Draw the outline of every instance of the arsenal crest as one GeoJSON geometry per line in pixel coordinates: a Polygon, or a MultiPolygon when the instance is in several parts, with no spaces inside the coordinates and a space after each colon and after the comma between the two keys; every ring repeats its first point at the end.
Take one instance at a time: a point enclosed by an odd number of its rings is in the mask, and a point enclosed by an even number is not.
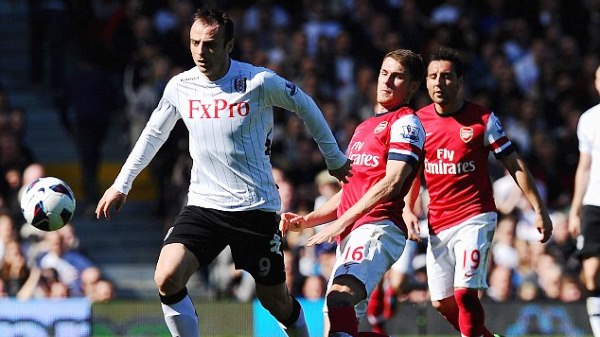
{"type": "Polygon", "coordinates": [[[247,92],[246,91],[247,86],[246,82],[248,80],[244,77],[234,78],[234,85],[233,85],[236,92],[241,93],[247,92]]]}
{"type": "Polygon", "coordinates": [[[374,130],[375,135],[376,134],[381,132],[385,130],[388,125],[388,121],[384,121],[380,123],[379,124],[374,130]]]}
{"type": "Polygon", "coordinates": [[[461,140],[466,143],[470,141],[473,137],[474,133],[474,131],[472,127],[462,127],[460,130],[460,136],[461,140]]]}

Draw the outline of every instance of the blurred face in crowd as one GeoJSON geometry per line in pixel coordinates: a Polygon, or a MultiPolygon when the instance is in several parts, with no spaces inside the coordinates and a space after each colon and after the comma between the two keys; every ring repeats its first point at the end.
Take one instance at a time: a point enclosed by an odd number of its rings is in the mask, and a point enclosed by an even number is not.
{"type": "Polygon", "coordinates": [[[226,74],[229,67],[229,54],[233,47],[233,39],[228,42],[225,41],[224,32],[222,28],[217,24],[208,24],[201,20],[196,20],[193,24],[190,30],[190,48],[192,56],[201,73],[207,77],[211,81],[217,80],[226,74]]]}
{"type": "Polygon", "coordinates": [[[403,104],[407,104],[414,93],[418,90],[419,82],[417,81],[413,81],[407,69],[397,60],[391,57],[386,57],[382,63],[378,78],[377,89],[377,103],[384,109],[379,109],[378,113],[383,113],[398,107],[403,104]]]}
{"type": "Polygon", "coordinates": [[[439,113],[453,112],[457,110],[462,102],[459,98],[459,92],[462,81],[462,79],[458,78],[451,62],[444,60],[435,60],[430,62],[427,68],[426,86],[430,97],[434,103],[437,111],[439,113]]]}

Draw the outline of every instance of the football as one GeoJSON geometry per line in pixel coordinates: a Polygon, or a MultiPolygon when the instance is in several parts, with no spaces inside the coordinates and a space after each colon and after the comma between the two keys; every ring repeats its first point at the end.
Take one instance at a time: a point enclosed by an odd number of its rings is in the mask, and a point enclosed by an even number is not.
{"type": "Polygon", "coordinates": [[[76,202],[74,194],[69,186],[63,180],[53,177],[45,177],[36,180],[26,187],[21,197],[21,209],[27,222],[39,229],[45,231],[52,231],[60,229],[64,226],[71,220],[75,210],[76,202]]]}

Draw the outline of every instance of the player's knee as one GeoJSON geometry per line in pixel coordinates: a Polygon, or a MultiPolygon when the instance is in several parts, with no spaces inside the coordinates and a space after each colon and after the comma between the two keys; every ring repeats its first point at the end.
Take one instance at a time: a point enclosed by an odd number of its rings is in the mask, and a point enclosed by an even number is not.
{"type": "Polygon", "coordinates": [[[366,291],[362,282],[352,275],[342,275],[335,278],[326,298],[328,308],[333,308],[350,306],[354,306],[362,300],[366,298],[366,291]]]}
{"type": "Polygon", "coordinates": [[[349,307],[354,306],[353,300],[351,295],[346,291],[342,291],[336,290],[332,288],[329,292],[326,297],[327,307],[330,309],[342,307],[349,307]]]}
{"type": "Polygon", "coordinates": [[[182,288],[181,284],[176,279],[172,273],[167,273],[157,268],[154,275],[154,280],[157,287],[161,295],[169,295],[177,292],[181,290],[182,288]]]}
{"type": "Polygon", "coordinates": [[[444,306],[442,302],[440,301],[432,301],[431,303],[433,308],[439,311],[443,311],[444,310],[444,306]]]}

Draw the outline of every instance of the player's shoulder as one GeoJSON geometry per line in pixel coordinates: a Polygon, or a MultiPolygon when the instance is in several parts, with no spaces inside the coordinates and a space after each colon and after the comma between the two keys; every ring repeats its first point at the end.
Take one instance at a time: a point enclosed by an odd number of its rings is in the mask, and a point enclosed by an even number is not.
{"type": "Polygon", "coordinates": [[[396,111],[390,116],[391,118],[396,120],[411,121],[420,121],[419,117],[417,116],[416,111],[413,107],[406,105],[400,108],[396,111]]]}
{"type": "Polygon", "coordinates": [[[423,115],[429,114],[435,112],[434,104],[432,103],[422,107],[415,112],[418,116],[423,115]]]}
{"type": "Polygon", "coordinates": [[[199,69],[195,66],[187,70],[181,72],[175,75],[171,78],[170,82],[189,82],[194,81],[200,79],[201,74],[200,73],[199,69]]]}
{"type": "Polygon", "coordinates": [[[488,116],[492,114],[492,111],[488,108],[482,105],[478,104],[474,102],[465,100],[464,107],[463,109],[468,113],[476,115],[484,116],[488,116]]]}
{"type": "Polygon", "coordinates": [[[600,123],[600,104],[598,104],[594,106],[585,111],[580,117],[580,121],[592,121],[590,120],[599,121],[600,123]]]}
{"type": "Polygon", "coordinates": [[[235,70],[234,73],[243,72],[250,73],[259,76],[266,77],[264,76],[277,75],[274,71],[268,68],[261,66],[254,65],[250,63],[234,60],[232,60],[232,66],[235,70]]]}

